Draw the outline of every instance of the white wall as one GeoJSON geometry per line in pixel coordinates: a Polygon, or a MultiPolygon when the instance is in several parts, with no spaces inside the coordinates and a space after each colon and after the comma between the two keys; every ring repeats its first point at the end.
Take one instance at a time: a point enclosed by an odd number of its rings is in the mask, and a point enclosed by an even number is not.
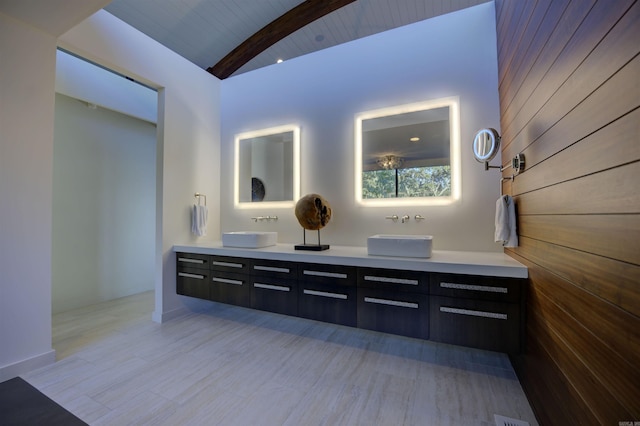
{"type": "Polygon", "coordinates": [[[156,125],[100,107],[91,110],[84,101],[57,94],[55,106],[55,120],[53,173],[52,310],[56,313],[154,289],[155,247],[155,173],[156,125]]]}
{"type": "Polygon", "coordinates": [[[51,346],[51,224],[53,127],[54,115],[55,37],[0,13],[0,56],[1,60],[0,85],[0,382],[31,368],[53,362],[55,355],[51,346]]]}
{"type": "Polygon", "coordinates": [[[66,50],[148,85],[159,89],[156,201],[157,205],[155,310],[153,316],[156,321],[162,321],[180,313],[184,308],[185,299],[175,295],[175,255],[172,251],[173,245],[216,239],[220,232],[218,212],[220,203],[219,189],[220,81],[208,73],[124,23],[102,9],[60,37],[59,45],[66,50]],[[207,237],[197,238],[190,233],[190,207],[194,202],[194,192],[206,193],[209,207],[211,211],[207,237]]]}
{"type": "MultiPolygon", "coordinates": [[[[476,131],[482,127],[499,127],[499,111],[497,83],[497,63],[494,4],[489,3],[358,40],[224,80],[222,84],[222,176],[233,176],[233,138],[236,133],[285,124],[301,124],[301,194],[316,192],[325,197],[333,207],[333,219],[323,231],[322,243],[366,246],[366,237],[375,233],[424,233],[434,235],[435,249],[502,251],[493,241],[494,206],[499,193],[499,172],[487,171],[472,158],[470,144],[476,131]],[[354,201],[354,118],[357,113],[378,108],[459,95],[461,106],[462,175],[462,198],[458,203],[446,206],[396,208],[388,207],[362,207],[354,201]],[[421,214],[427,218],[423,222],[393,223],[383,217],[393,214],[421,214]]],[[[222,183],[222,230],[277,230],[280,242],[300,242],[302,232],[291,208],[280,210],[233,210],[231,178],[222,183]],[[258,215],[278,215],[279,221],[254,223],[249,218],[258,215]]]]}
{"type": "MultiPolygon", "coordinates": [[[[52,188],[56,37],[6,15],[0,13],[0,56],[3,62],[0,77],[0,265],[0,380],[12,377],[37,366],[53,362],[55,355],[51,347],[52,188]]],[[[159,322],[184,310],[183,299],[175,295],[175,258],[171,250],[173,244],[198,242],[190,233],[189,205],[193,204],[195,191],[206,193],[211,210],[209,235],[219,235],[219,152],[220,82],[214,77],[105,12],[99,11],[56,40],[65,49],[159,89],[159,113],[157,150],[155,283],[156,297],[154,319],[159,322]]],[[[54,10],[68,17],[68,10],[62,4],[54,10]]],[[[29,7],[38,7],[38,2],[29,2],[29,7]]]]}
{"type": "Polygon", "coordinates": [[[119,75],[62,51],[58,50],[56,56],[56,92],[78,99],[152,123],[157,123],[157,108],[158,99],[157,92],[137,83],[126,79],[119,75]]]}

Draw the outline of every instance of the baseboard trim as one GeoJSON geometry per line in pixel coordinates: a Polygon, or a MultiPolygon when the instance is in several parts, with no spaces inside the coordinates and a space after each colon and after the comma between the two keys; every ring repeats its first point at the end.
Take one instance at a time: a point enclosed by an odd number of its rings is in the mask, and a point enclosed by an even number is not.
{"type": "Polygon", "coordinates": [[[2,382],[14,378],[38,368],[46,366],[55,363],[56,359],[56,353],[53,349],[46,352],[17,362],[12,364],[9,364],[0,368],[0,382],[2,382]]]}
{"type": "Polygon", "coordinates": [[[186,314],[190,311],[185,307],[181,307],[169,311],[161,312],[154,311],[152,315],[152,320],[157,323],[163,323],[165,322],[186,314]]]}

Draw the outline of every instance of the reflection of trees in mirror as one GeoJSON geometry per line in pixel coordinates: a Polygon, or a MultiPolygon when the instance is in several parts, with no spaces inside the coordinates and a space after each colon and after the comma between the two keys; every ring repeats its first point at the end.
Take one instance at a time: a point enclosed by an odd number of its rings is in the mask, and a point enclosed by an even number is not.
{"type": "Polygon", "coordinates": [[[365,171],[362,175],[362,199],[390,198],[403,197],[439,197],[451,195],[451,173],[450,166],[421,167],[401,169],[365,171]]]}

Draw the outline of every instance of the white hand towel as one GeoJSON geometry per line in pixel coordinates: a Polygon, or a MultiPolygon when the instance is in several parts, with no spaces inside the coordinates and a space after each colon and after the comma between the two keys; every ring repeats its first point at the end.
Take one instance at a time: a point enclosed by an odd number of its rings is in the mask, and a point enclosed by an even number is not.
{"type": "Polygon", "coordinates": [[[505,247],[514,247],[518,246],[518,240],[516,226],[515,204],[513,199],[508,195],[504,195],[499,198],[496,203],[495,226],[495,241],[502,244],[505,247]]]}
{"type": "Polygon", "coordinates": [[[509,237],[508,241],[504,245],[504,247],[518,247],[518,237],[516,227],[516,220],[515,203],[512,197],[508,196],[508,205],[509,227],[509,237]]]}
{"type": "Polygon", "coordinates": [[[192,233],[197,236],[205,236],[206,232],[208,216],[208,211],[206,206],[202,205],[194,205],[192,211],[192,233]]]}

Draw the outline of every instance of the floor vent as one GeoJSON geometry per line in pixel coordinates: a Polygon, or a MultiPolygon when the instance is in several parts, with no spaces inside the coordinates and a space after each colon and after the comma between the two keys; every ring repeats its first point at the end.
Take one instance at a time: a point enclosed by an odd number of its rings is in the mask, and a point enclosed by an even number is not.
{"type": "Polygon", "coordinates": [[[496,426],[530,426],[528,422],[516,419],[505,417],[500,415],[494,414],[494,418],[495,420],[496,426]]]}

